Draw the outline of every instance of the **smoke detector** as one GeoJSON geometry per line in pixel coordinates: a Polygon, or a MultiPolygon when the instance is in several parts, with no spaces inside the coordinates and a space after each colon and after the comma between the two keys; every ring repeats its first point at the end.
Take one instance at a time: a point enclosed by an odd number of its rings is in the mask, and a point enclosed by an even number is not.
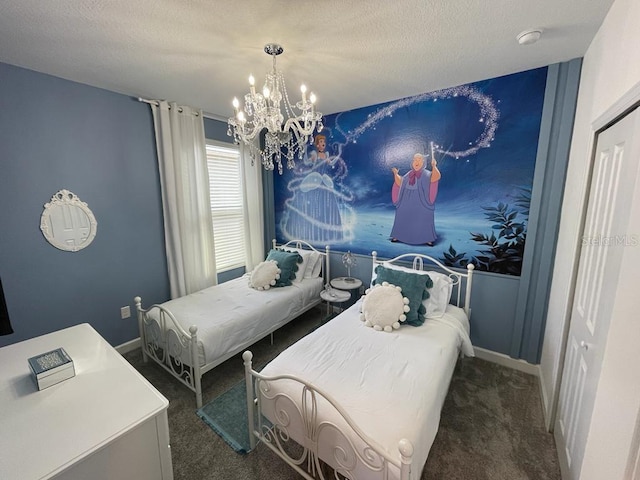
{"type": "Polygon", "coordinates": [[[527,45],[532,44],[536,42],[541,38],[542,30],[538,29],[529,29],[531,30],[526,30],[517,35],[516,39],[520,45],[527,45]]]}

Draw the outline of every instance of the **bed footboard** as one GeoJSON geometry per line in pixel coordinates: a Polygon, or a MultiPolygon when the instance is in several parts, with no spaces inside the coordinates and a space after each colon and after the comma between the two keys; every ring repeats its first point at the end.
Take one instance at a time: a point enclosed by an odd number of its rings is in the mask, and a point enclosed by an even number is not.
{"type": "Polygon", "coordinates": [[[346,478],[361,478],[387,480],[409,480],[413,453],[413,446],[409,440],[401,439],[398,446],[399,454],[395,459],[373,440],[369,438],[357,427],[338,403],[329,395],[305,381],[290,375],[282,375],[275,377],[266,377],[252,369],[252,353],[246,350],[243,355],[246,382],[249,436],[252,450],[257,440],[261,441],[307,480],[338,478],[338,474],[346,478]]]}
{"type": "Polygon", "coordinates": [[[149,359],[153,360],[196,394],[197,409],[202,407],[201,369],[198,357],[198,350],[197,327],[191,326],[188,333],[180,326],[171,312],[160,305],[153,305],[146,309],[142,307],[141,297],[134,297],[136,307],[143,359],[145,362],[149,359]]]}

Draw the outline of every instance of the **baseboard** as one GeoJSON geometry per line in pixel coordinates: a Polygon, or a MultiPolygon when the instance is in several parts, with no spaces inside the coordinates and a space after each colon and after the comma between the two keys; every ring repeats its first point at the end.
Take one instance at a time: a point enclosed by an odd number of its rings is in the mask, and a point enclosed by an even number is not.
{"type": "Polygon", "coordinates": [[[539,387],[541,398],[543,414],[546,430],[552,433],[553,429],[553,417],[552,406],[550,402],[549,395],[545,387],[544,377],[541,369],[540,368],[539,379],[539,387]]]}
{"type": "Polygon", "coordinates": [[[520,359],[514,359],[504,354],[484,349],[478,347],[474,347],[475,354],[478,358],[526,373],[539,377],[540,375],[540,370],[539,365],[535,365],[520,359]]]}
{"type": "Polygon", "coordinates": [[[117,351],[122,355],[123,355],[136,349],[140,347],[141,343],[139,337],[135,339],[115,347],[116,351],[117,351]]]}

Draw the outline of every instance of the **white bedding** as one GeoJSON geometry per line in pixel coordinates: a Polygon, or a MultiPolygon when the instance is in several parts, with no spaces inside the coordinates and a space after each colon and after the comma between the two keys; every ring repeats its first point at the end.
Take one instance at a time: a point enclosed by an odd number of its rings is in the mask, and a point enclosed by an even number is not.
{"type": "MultiPolygon", "coordinates": [[[[171,312],[187,333],[192,325],[197,326],[198,346],[198,353],[201,365],[209,364],[216,361],[230,352],[242,348],[253,339],[257,340],[286,323],[311,303],[317,302],[323,287],[323,281],[321,277],[305,279],[290,286],[258,290],[248,287],[248,275],[160,304],[171,312]]],[[[158,311],[152,310],[150,316],[155,317],[158,311]]]]}
{"type": "MultiPolygon", "coordinates": [[[[429,319],[420,327],[404,326],[390,333],[377,331],[367,327],[359,319],[359,302],[331,321],[284,351],[263,369],[261,374],[268,376],[288,374],[301,378],[331,395],[364,433],[380,445],[394,459],[398,458],[398,443],[403,438],[409,439],[414,447],[412,478],[419,479],[438,428],[441,410],[459,353],[472,356],[473,350],[469,337],[469,323],[463,309],[450,305],[441,319],[429,319]]],[[[295,397],[295,387],[288,380],[286,386],[276,387],[295,397]]],[[[263,401],[263,411],[268,419],[273,413],[272,407],[263,401]]],[[[329,419],[341,423],[332,411],[329,419]]],[[[399,476],[399,470],[391,475],[399,476]]]]}

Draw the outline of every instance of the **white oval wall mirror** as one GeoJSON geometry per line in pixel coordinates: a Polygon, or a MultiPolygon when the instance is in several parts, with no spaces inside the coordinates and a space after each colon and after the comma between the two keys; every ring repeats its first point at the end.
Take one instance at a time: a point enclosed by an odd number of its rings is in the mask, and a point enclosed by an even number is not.
{"type": "Polygon", "coordinates": [[[53,196],[50,202],[45,204],[41,219],[40,227],[44,236],[50,244],[59,249],[67,251],[75,252],[88,246],[93,240],[97,231],[97,222],[92,212],[85,203],[80,200],[75,194],[63,188],[53,196]]]}

